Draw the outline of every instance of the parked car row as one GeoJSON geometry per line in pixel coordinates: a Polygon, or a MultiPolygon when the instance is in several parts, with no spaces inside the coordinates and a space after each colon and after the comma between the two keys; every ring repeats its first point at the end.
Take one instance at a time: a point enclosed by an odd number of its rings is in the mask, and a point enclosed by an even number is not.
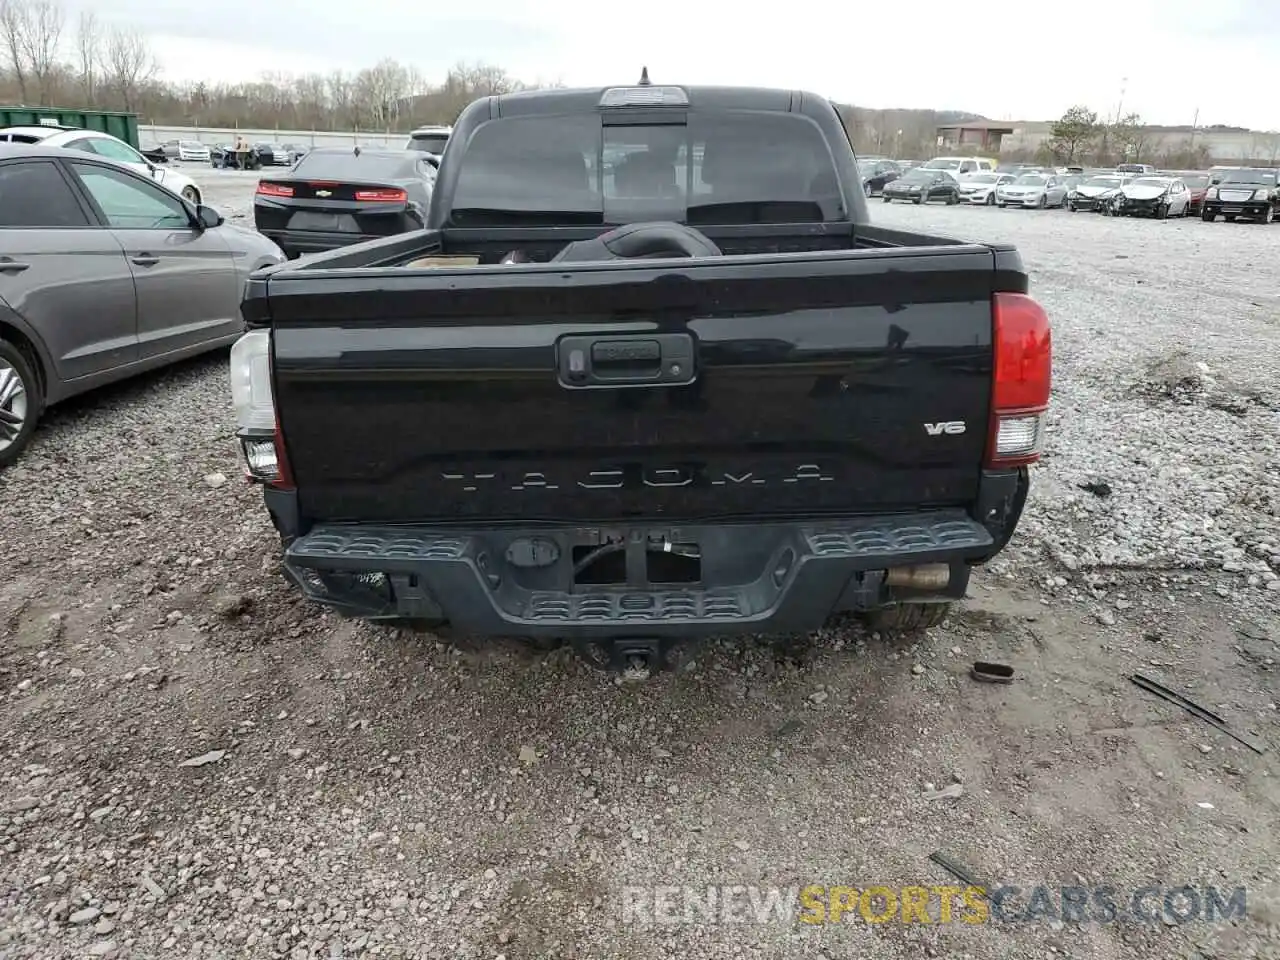
{"type": "Polygon", "coordinates": [[[957,176],[953,169],[960,158],[939,158],[905,170],[899,162],[872,156],[858,160],[865,195],[879,195],[886,203],[899,200],[920,204],[937,201],[989,206],[1090,211],[1116,216],[1148,216],[1158,219],[1198,215],[1207,222],[1222,216],[1228,220],[1249,219],[1270,223],[1280,215],[1280,190],[1275,169],[1216,167],[1207,172],[1161,172],[1145,164],[1123,164],[1113,169],[1088,171],[1080,167],[1048,167],[1026,164],[991,166],[990,161],[974,157],[968,173],[957,176]]]}
{"type": "Polygon", "coordinates": [[[0,142],[56,147],[91,154],[126,165],[193,204],[202,203],[202,192],[194,180],[175,168],[158,164],[125,142],[109,134],[76,127],[43,125],[28,127],[11,127],[0,130],[0,142]]]}
{"type": "Polygon", "coordinates": [[[279,144],[268,142],[256,142],[248,145],[248,150],[237,151],[233,144],[218,144],[212,148],[210,158],[211,165],[216,168],[232,168],[249,170],[273,166],[291,166],[308,153],[311,148],[297,144],[279,144]]]}

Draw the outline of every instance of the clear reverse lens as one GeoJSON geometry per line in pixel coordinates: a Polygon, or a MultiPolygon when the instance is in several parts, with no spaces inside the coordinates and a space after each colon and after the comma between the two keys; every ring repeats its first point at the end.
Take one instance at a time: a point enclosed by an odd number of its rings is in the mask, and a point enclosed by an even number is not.
{"type": "Polygon", "coordinates": [[[275,419],[270,372],[270,348],[269,331],[255,330],[243,335],[232,347],[230,361],[231,389],[237,425],[242,430],[274,431],[275,419]]]}
{"type": "Polygon", "coordinates": [[[1025,456],[1035,453],[1039,450],[1041,434],[1042,414],[1009,417],[1000,419],[996,441],[996,455],[1004,457],[1025,456]]]}

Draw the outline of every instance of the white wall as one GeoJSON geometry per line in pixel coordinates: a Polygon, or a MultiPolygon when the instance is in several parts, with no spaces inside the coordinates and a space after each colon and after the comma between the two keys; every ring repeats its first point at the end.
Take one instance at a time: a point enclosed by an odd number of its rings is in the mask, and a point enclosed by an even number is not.
{"type": "Polygon", "coordinates": [[[357,145],[403,147],[408,138],[407,134],[399,133],[385,134],[330,131],[303,131],[164,126],[139,123],[139,139],[144,144],[175,139],[197,140],[209,145],[234,142],[237,135],[241,135],[251,142],[270,142],[284,144],[301,144],[310,147],[340,147],[357,145]]]}

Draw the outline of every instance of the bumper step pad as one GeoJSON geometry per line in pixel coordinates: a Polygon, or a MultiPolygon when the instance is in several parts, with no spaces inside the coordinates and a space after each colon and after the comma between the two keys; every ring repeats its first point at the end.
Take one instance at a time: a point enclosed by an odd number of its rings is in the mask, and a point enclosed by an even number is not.
{"type": "Polygon", "coordinates": [[[974,558],[987,553],[993,542],[990,532],[959,510],[802,524],[680,526],[681,537],[727,556],[759,558],[744,577],[740,561],[732,583],[715,584],[713,571],[735,565],[704,555],[704,582],[696,585],[660,585],[653,588],[580,586],[570,590],[547,590],[546,582],[569,582],[568,530],[494,530],[467,532],[400,526],[329,525],[317,527],[288,546],[284,563],[289,574],[311,598],[366,616],[416,615],[426,597],[457,628],[481,634],[538,636],[673,635],[806,631],[820,627],[830,616],[851,578],[861,571],[974,558]],[[559,540],[563,575],[510,568],[503,559],[509,543],[523,537],[559,540]],[[367,597],[370,575],[385,574],[388,602],[380,607],[356,596],[367,597]],[[341,587],[347,580],[356,584],[348,596],[341,587]]]}

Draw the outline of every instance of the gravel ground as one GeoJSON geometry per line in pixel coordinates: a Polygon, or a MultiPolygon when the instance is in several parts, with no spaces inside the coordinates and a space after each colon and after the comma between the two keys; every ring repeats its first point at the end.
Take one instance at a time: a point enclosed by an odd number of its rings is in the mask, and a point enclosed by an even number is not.
{"type": "MultiPolygon", "coordinates": [[[[0,481],[0,957],[698,957],[1239,958],[1280,956],[1277,657],[1280,551],[1276,474],[1280,226],[1118,221],[1086,214],[876,205],[879,223],[1018,244],[1055,322],[1057,370],[1049,449],[1018,537],[946,625],[910,642],[833,629],[785,649],[751,641],[706,645],[684,670],[621,686],[562,652],[539,656],[517,645],[461,646],[339,619],[298,600],[273,571],[278,550],[256,492],[239,483],[223,353],[84,397],[52,411],[25,457],[0,481]],[[633,923],[622,912],[628,885],[931,886],[955,882],[926,858],[943,848],[993,884],[1113,886],[1247,886],[1248,917],[1227,923],[881,923],[633,923]],[[1137,669],[1185,692],[1269,746],[1261,757],[1127,682],[1137,669]],[[975,657],[1013,663],[1020,679],[1008,688],[973,684],[964,671],[975,657]]],[[[247,212],[253,175],[199,173],[209,201],[233,216],[247,212]]]]}

